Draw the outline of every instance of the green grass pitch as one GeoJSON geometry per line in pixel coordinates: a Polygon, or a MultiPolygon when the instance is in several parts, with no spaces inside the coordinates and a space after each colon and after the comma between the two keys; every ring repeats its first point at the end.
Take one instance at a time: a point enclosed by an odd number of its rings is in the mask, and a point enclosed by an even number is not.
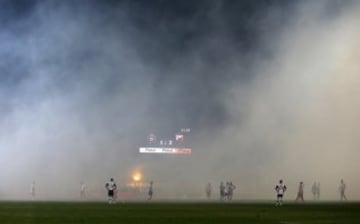
{"type": "Polygon", "coordinates": [[[133,223],[160,224],[168,224],[175,223],[182,224],[191,223],[195,224],[214,223],[220,224],[241,223],[250,224],[255,223],[300,224],[306,223],[327,224],[334,223],[338,224],[343,223],[347,224],[360,222],[360,203],[312,203],[300,204],[292,203],[277,207],[272,203],[239,203],[235,202],[227,203],[203,203],[199,202],[185,203],[158,202],[140,203],[133,202],[112,204],[103,203],[49,202],[0,202],[0,223],[3,224],[46,224],[58,223],[67,224],[93,223],[99,224],[122,223],[129,224],[133,223]]]}

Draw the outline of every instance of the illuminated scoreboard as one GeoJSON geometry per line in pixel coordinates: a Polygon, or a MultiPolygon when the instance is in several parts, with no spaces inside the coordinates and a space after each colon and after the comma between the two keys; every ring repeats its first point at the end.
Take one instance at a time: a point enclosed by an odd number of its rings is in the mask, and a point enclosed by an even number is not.
{"type": "Polygon", "coordinates": [[[140,147],[139,150],[140,153],[146,153],[163,154],[191,154],[192,149],[190,148],[178,148],[160,147],[140,147]]]}
{"type": "Polygon", "coordinates": [[[159,135],[153,132],[149,133],[145,145],[139,148],[139,153],[150,154],[177,154],[184,155],[192,153],[192,149],[189,145],[189,137],[191,132],[191,128],[182,128],[176,132],[169,135],[165,134],[163,135],[159,135]]]}

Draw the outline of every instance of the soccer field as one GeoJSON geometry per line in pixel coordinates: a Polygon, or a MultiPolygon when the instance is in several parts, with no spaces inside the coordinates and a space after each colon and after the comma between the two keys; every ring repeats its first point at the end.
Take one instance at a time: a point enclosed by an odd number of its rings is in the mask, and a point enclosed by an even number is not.
{"type": "Polygon", "coordinates": [[[360,203],[319,203],[297,204],[286,204],[280,207],[276,207],[273,203],[192,203],[166,203],[162,202],[138,203],[120,203],[116,204],[96,203],[42,202],[0,202],[0,224],[32,223],[36,224],[55,223],[69,224],[88,223],[104,224],[113,223],[130,223],[163,224],[177,223],[181,224],[190,223],[198,224],[207,223],[276,223],[280,224],[293,223],[316,223],[320,224],[325,223],[359,223],[360,217],[360,203]]]}

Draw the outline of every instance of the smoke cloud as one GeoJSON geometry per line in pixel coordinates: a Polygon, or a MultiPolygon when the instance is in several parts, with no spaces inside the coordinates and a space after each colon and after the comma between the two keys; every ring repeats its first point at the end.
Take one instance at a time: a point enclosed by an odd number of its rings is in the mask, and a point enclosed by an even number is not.
{"type": "Polygon", "coordinates": [[[30,184],[35,180],[38,200],[77,200],[81,181],[86,182],[91,200],[104,200],[106,195],[104,184],[112,176],[120,187],[131,181],[131,175],[136,170],[142,173],[145,183],[154,180],[154,199],[205,199],[205,186],[209,181],[213,186],[213,197],[217,199],[219,182],[231,181],[237,186],[234,199],[274,199],[274,185],[282,178],[288,187],[287,199],[295,199],[298,183],[305,182],[305,199],[311,199],[311,186],[315,180],[321,183],[322,200],[337,200],[340,178],[346,181],[348,198],[355,200],[360,199],[360,183],[357,175],[360,139],[357,121],[359,116],[360,52],[360,5],[355,1],[307,1],[299,3],[258,2],[202,1],[191,3],[154,1],[86,2],[29,1],[30,3],[6,3],[0,18],[0,82],[0,165],[0,199],[29,199],[30,184]],[[193,155],[187,156],[167,156],[139,155],[138,148],[151,130],[168,131],[188,127],[192,130],[193,155]]]}

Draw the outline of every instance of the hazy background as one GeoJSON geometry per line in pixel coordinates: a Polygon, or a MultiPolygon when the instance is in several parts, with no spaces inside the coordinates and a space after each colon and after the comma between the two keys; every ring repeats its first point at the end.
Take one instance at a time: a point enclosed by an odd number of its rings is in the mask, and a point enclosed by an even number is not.
{"type": "Polygon", "coordinates": [[[305,182],[305,199],[311,199],[311,186],[315,180],[321,182],[321,200],[335,200],[339,199],[338,188],[341,177],[346,181],[348,199],[360,200],[359,158],[360,134],[359,116],[360,112],[360,4],[355,1],[194,1],[10,1],[0,0],[0,199],[29,199],[30,184],[35,180],[38,200],[77,200],[81,181],[86,183],[92,200],[105,200],[105,182],[112,176],[120,186],[128,183],[134,170],[142,171],[144,182],[154,181],[155,199],[205,199],[205,186],[209,181],[213,184],[214,198],[218,198],[219,181],[231,181],[237,186],[234,199],[274,199],[274,186],[281,177],[289,188],[285,199],[295,199],[299,180],[305,182]],[[191,127],[194,148],[191,156],[138,155],[139,142],[143,142],[150,130],[172,130],[191,127]]]}

